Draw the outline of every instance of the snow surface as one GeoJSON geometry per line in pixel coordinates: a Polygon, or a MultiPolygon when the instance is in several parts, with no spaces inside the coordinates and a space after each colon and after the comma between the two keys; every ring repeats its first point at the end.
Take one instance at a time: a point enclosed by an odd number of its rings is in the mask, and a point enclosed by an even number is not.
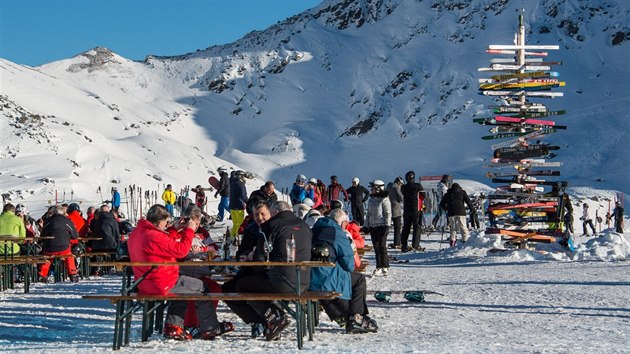
{"type": "MultiPolygon", "coordinates": [[[[601,236],[592,239],[578,238],[578,249],[573,255],[554,245],[540,245],[534,250],[488,253],[489,249],[499,245],[496,235],[475,234],[465,247],[447,248],[447,244],[439,242],[442,234],[436,233],[422,239],[427,252],[402,254],[398,250],[389,254],[410,263],[391,264],[390,276],[368,278],[368,290],[433,290],[446,295],[426,295],[426,303],[411,303],[394,293],[390,303],[381,303],[368,296],[370,315],[377,320],[380,328],[377,334],[347,335],[323,314],[313,342],[305,341],[303,352],[348,353],[405,353],[437,352],[460,353],[480,352],[499,353],[539,352],[544,353],[567,352],[600,352],[605,353],[628,352],[630,317],[630,263],[630,232],[620,235],[606,231],[601,236]]],[[[29,294],[24,294],[21,287],[0,294],[0,341],[3,351],[37,353],[110,352],[113,328],[114,307],[108,301],[89,301],[80,299],[83,294],[116,293],[120,287],[120,276],[85,279],[78,283],[33,284],[29,294]]],[[[259,339],[248,339],[249,327],[243,323],[221,303],[219,307],[219,319],[235,321],[236,331],[210,342],[196,341],[184,343],[164,340],[156,334],[146,343],[140,343],[139,321],[134,321],[130,347],[124,348],[120,352],[198,352],[202,351],[259,353],[276,352],[297,352],[293,324],[281,341],[269,342],[259,339]]],[[[366,257],[373,264],[373,254],[368,253],[366,257]]]]}

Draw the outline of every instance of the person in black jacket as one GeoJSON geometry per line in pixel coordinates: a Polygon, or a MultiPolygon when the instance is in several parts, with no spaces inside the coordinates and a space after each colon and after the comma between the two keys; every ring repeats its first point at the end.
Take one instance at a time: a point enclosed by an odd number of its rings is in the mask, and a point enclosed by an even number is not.
{"type": "MultiPolygon", "coordinates": [[[[64,262],[71,281],[78,282],[79,279],[74,257],[71,252],[70,241],[78,239],[78,232],[70,219],[65,216],[66,208],[62,206],[55,206],[53,215],[46,219],[41,235],[45,237],[53,237],[53,239],[43,241],[42,246],[42,254],[46,256],[69,256],[64,258],[64,262]]],[[[38,271],[39,277],[41,282],[47,282],[48,273],[51,264],[50,260],[45,263],[40,265],[38,271]]]]}
{"type": "Polygon", "coordinates": [[[401,236],[401,252],[409,252],[408,238],[413,226],[412,249],[419,250],[423,250],[420,246],[420,232],[419,219],[420,215],[419,210],[419,198],[420,194],[424,195],[424,190],[421,184],[415,182],[415,171],[410,171],[405,174],[406,183],[401,186],[401,192],[403,196],[403,226],[401,236]]]}
{"type": "Polygon", "coordinates": [[[232,238],[236,237],[241,224],[244,221],[246,204],[248,198],[245,183],[245,172],[240,170],[234,173],[234,176],[230,180],[230,204],[229,208],[233,224],[230,234],[232,238]]]}
{"type": "Polygon", "coordinates": [[[370,191],[361,185],[358,177],[354,177],[352,181],[352,186],[347,189],[348,194],[351,208],[352,220],[356,222],[362,227],[364,223],[365,208],[364,210],[364,203],[366,203],[370,195],[370,191]]]}
{"type": "Polygon", "coordinates": [[[219,187],[215,193],[215,199],[220,195],[220,201],[218,207],[218,216],[217,221],[222,222],[224,219],[224,214],[226,210],[229,214],[229,210],[230,184],[227,169],[221,166],[218,170],[220,176],[219,187]]]}
{"type": "Polygon", "coordinates": [[[119,224],[114,213],[101,209],[97,220],[96,218],[92,227],[92,235],[96,238],[101,238],[101,240],[93,240],[91,244],[92,251],[110,252],[114,252],[117,248],[120,241],[120,231],[119,224]]]}
{"type": "Polygon", "coordinates": [[[458,183],[454,183],[452,186],[444,196],[440,205],[441,208],[447,211],[448,220],[450,227],[450,246],[455,248],[456,242],[456,232],[459,231],[461,235],[463,244],[467,241],[469,234],[466,224],[466,211],[465,206],[468,206],[469,210],[473,211],[474,207],[468,195],[461,187],[458,183]]]}
{"type": "MultiPolygon", "coordinates": [[[[286,262],[288,258],[287,249],[287,241],[293,239],[295,243],[295,262],[309,261],[311,257],[311,247],[312,235],[311,230],[305,222],[293,214],[291,206],[287,202],[279,201],[272,204],[271,209],[271,218],[260,226],[262,233],[253,256],[253,261],[286,262]]],[[[258,293],[273,292],[295,292],[297,277],[295,267],[275,267],[262,267],[253,270],[256,274],[246,276],[237,281],[236,290],[243,293],[254,292],[258,293]]],[[[232,302],[229,307],[242,319],[247,323],[264,323],[264,332],[266,340],[273,340],[279,337],[282,330],[289,324],[289,320],[283,310],[271,302],[264,301],[232,302]]],[[[310,280],[310,269],[300,270],[300,286],[303,291],[309,288],[310,280]]]]}
{"type": "Polygon", "coordinates": [[[257,205],[258,203],[263,201],[268,203],[270,205],[278,200],[277,194],[275,192],[275,185],[273,181],[267,181],[260,189],[253,191],[250,195],[247,201],[246,205],[246,209],[247,213],[251,215],[253,206],[257,205]]]}

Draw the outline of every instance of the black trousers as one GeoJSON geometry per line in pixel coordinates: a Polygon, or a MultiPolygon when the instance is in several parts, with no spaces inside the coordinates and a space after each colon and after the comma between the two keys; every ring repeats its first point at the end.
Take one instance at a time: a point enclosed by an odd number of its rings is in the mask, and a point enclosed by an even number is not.
{"type": "Polygon", "coordinates": [[[402,216],[400,216],[392,218],[394,234],[394,246],[400,246],[401,244],[401,236],[402,220],[402,216]]]}
{"type": "Polygon", "coordinates": [[[337,299],[326,301],[322,301],[321,303],[326,313],[331,320],[334,320],[340,317],[346,318],[352,315],[359,314],[364,315],[369,314],[366,301],[367,291],[366,280],[364,274],[356,272],[351,272],[352,293],[350,300],[337,299]]]}
{"type": "Polygon", "coordinates": [[[383,226],[379,227],[374,227],[370,228],[370,233],[373,246],[375,254],[377,268],[389,268],[389,262],[387,248],[387,242],[388,226],[383,226]]]}
{"type": "Polygon", "coordinates": [[[401,241],[403,249],[408,248],[408,239],[412,228],[413,228],[412,245],[413,249],[419,247],[420,239],[419,214],[418,212],[410,214],[403,214],[403,226],[401,236],[401,241]]]}
{"type": "Polygon", "coordinates": [[[361,226],[363,226],[364,222],[364,217],[365,213],[363,203],[356,205],[351,205],[351,209],[352,217],[353,221],[355,221],[361,226]]]}
{"type": "MultiPolygon", "coordinates": [[[[265,274],[254,274],[234,279],[223,284],[222,289],[225,292],[261,293],[290,292],[294,292],[294,290],[286,281],[273,281],[265,274]]],[[[272,302],[266,301],[225,301],[230,309],[246,323],[264,323],[277,314],[282,313],[282,310],[272,302]]]]}
{"type": "Polygon", "coordinates": [[[594,235],[598,234],[597,233],[593,223],[592,219],[588,219],[590,220],[584,220],[583,223],[583,234],[588,234],[587,229],[587,225],[589,225],[594,235]]]}
{"type": "Polygon", "coordinates": [[[614,225],[615,223],[615,228],[616,232],[621,233],[623,233],[623,218],[619,217],[617,218],[615,218],[614,225]]]}

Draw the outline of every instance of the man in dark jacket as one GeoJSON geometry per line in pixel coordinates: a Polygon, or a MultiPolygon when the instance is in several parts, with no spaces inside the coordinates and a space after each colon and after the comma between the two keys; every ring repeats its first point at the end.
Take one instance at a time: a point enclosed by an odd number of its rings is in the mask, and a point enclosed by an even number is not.
{"type": "Polygon", "coordinates": [[[341,201],[341,198],[343,198],[343,202],[348,202],[348,194],[344,187],[338,182],[338,176],[334,175],[330,177],[331,183],[328,187],[328,197],[327,199],[330,204],[335,200],[341,201]]]}
{"type": "Polygon", "coordinates": [[[245,185],[245,172],[240,170],[235,172],[233,177],[230,180],[230,214],[233,222],[233,226],[230,232],[231,237],[236,237],[241,224],[244,221],[246,204],[248,198],[247,195],[247,191],[245,185]]]}
{"type": "Polygon", "coordinates": [[[97,220],[96,218],[92,227],[92,233],[95,238],[101,238],[101,240],[95,240],[90,244],[93,251],[112,252],[116,250],[120,241],[120,230],[118,222],[113,212],[101,209],[97,220]]]}
{"type": "Polygon", "coordinates": [[[360,181],[358,177],[354,177],[352,181],[352,185],[347,191],[349,198],[352,216],[352,220],[357,222],[361,226],[363,226],[365,212],[364,207],[364,203],[368,200],[370,193],[366,188],[360,185],[360,181]]]}
{"type": "Polygon", "coordinates": [[[275,192],[275,185],[273,181],[267,181],[260,189],[253,191],[250,195],[247,201],[246,206],[247,213],[251,215],[253,206],[257,205],[259,202],[264,201],[270,205],[278,200],[277,194],[275,192]]]}
{"type": "MultiPolygon", "coordinates": [[[[45,221],[41,235],[47,237],[54,237],[50,240],[44,240],[42,244],[42,254],[46,256],[69,256],[64,258],[64,262],[68,273],[73,282],[78,282],[79,278],[76,267],[75,259],[72,255],[70,244],[71,240],[78,240],[78,232],[70,219],[65,216],[66,208],[62,206],[57,206],[53,209],[55,213],[45,221]]],[[[42,282],[46,282],[51,262],[47,261],[46,263],[40,265],[38,273],[42,282]]]]}
{"type": "Polygon", "coordinates": [[[419,210],[419,198],[421,194],[424,196],[424,190],[421,184],[415,182],[415,171],[408,171],[405,175],[406,183],[401,186],[401,192],[403,196],[403,226],[401,236],[401,252],[406,252],[410,251],[408,244],[408,238],[413,226],[412,244],[411,249],[422,250],[420,247],[420,234],[419,219],[420,215],[419,210]]]}
{"type": "Polygon", "coordinates": [[[393,248],[401,248],[401,239],[402,217],[402,208],[403,196],[401,191],[401,187],[403,183],[402,177],[396,177],[396,179],[392,182],[387,185],[386,190],[387,190],[392,210],[392,220],[394,232],[394,239],[393,248]]]}
{"type": "Polygon", "coordinates": [[[368,310],[366,300],[366,281],[363,273],[354,272],[354,254],[351,244],[352,240],[347,236],[344,230],[348,223],[347,213],[340,209],[335,209],[326,217],[320,218],[313,227],[313,246],[329,248],[329,262],[335,263],[336,267],[315,267],[311,269],[311,281],[310,290],[319,291],[334,291],[342,294],[339,298],[329,301],[322,301],[323,306],[330,319],[340,324],[345,324],[347,333],[357,333],[376,332],[378,328],[376,322],[368,316],[368,310]]]}
{"type": "Polygon", "coordinates": [[[228,174],[226,168],[220,167],[218,170],[220,176],[219,187],[215,194],[215,198],[220,195],[220,201],[218,207],[218,217],[217,221],[222,222],[224,219],[224,213],[226,210],[229,214],[230,183],[228,174]]]}
{"type": "Polygon", "coordinates": [[[456,242],[456,232],[459,231],[461,235],[463,244],[467,241],[469,234],[466,221],[466,211],[465,206],[466,204],[471,211],[475,209],[468,195],[461,187],[458,183],[454,183],[452,186],[444,196],[440,204],[441,208],[447,211],[448,220],[450,227],[450,246],[455,248],[456,242]]]}
{"type": "MultiPolygon", "coordinates": [[[[287,202],[279,201],[271,205],[271,218],[261,225],[262,234],[259,240],[253,257],[254,261],[286,262],[288,257],[287,250],[287,240],[295,240],[295,262],[309,261],[311,257],[311,246],[312,236],[311,231],[307,224],[293,214],[291,206],[287,202]]],[[[296,268],[292,266],[284,267],[273,266],[256,269],[257,274],[246,276],[240,279],[236,285],[237,291],[246,293],[251,292],[263,293],[268,292],[283,292],[288,293],[296,291],[297,281],[296,268]]],[[[267,340],[273,340],[279,338],[281,331],[290,323],[284,311],[271,302],[261,301],[231,303],[230,308],[242,319],[247,323],[265,323],[264,333],[267,340]]],[[[306,290],[310,283],[310,270],[300,270],[300,290],[306,290]]]]}

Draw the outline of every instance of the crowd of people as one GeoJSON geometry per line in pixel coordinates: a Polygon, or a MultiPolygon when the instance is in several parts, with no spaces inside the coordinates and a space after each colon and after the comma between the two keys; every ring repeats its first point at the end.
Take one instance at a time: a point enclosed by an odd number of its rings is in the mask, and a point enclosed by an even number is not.
{"type": "MultiPolygon", "coordinates": [[[[223,244],[228,244],[237,239],[238,247],[232,256],[237,262],[266,261],[277,262],[318,260],[334,263],[336,267],[316,267],[300,270],[300,289],[318,291],[333,291],[342,295],[336,299],[322,302],[322,306],[331,321],[338,323],[348,333],[369,333],[378,331],[378,323],[370,317],[366,299],[366,275],[356,271],[362,263],[357,251],[365,246],[364,234],[369,234],[375,254],[376,267],[373,276],[388,276],[390,266],[388,248],[398,248],[404,253],[420,249],[422,216],[426,191],[412,170],[388,183],[378,179],[371,181],[367,188],[362,186],[358,177],[352,179],[352,186],[345,190],[337,176],[331,176],[328,187],[319,179],[298,175],[289,193],[290,203],[278,198],[274,182],[268,181],[248,195],[246,185],[246,173],[219,168],[220,181],[213,196],[220,199],[217,212],[218,222],[230,218],[233,224],[223,244]],[[386,240],[393,225],[394,243],[389,247],[386,240]]],[[[0,217],[0,234],[13,235],[19,238],[47,236],[39,242],[41,255],[67,256],[64,260],[71,281],[79,281],[75,257],[80,251],[80,239],[92,235],[89,250],[114,252],[125,240],[131,262],[171,262],[189,260],[211,261],[220,257],[220,246],[215,243],[205,227],[209,217],[203,210],[207,203],[206,189],[199,185],[192,189],[196,194],[195,202],[182,209],[180,218],[174,219],[175,194],[169,183],[162,196],[163,204],[154,204],[133,230],[127,222],[119,219],[120,194],[113,188],[111,204],[87,208],[85,216],[77,203],[52,206],[40,219],[34,220],[23,205],[6,204],[0,217]]],[[[295,291],[298,279],[293,267],[240,267],[234,277],[221,285],[211,279],[210,268],[194,267],[160,266],[149,272],[148,266],[133,266],[135,279],[144,278],[137,286],[140,294],[164,294],[222,292],[288,293],[295,291]]],[[[234,324],[217,319],[217,302],[205,301],[186,302],[174,300],[169,306],[163,334],[168,339],[187,340],[195,338],[209,340],[234,330],[234,324]]],[[[444,215],[448,220],[451,248],[456,246],[458,232],[463,243],[470,237],[465,216],[476,214],[475,204],[459,184],[451,182],[446,174],[438,185],[438,210],[431,223],[434,228],[444,215]]],[[[265,301],[227,301],[226,305],[245,323],[251,326],[251,338],[262,336],[267,340],[277,340],[290,322],[289,316],[277,303],[265,301]]],[[[35,248],[26,247],[32,238],[24,243],[6,242],[0,248],[0,254],[25,254],[35,248]]],[[[47,281],[50,263],[43,263],[38,270],[40,281],[47,281]]],[[[584,209],[585,233],[589,213],[584,209]]]]}

